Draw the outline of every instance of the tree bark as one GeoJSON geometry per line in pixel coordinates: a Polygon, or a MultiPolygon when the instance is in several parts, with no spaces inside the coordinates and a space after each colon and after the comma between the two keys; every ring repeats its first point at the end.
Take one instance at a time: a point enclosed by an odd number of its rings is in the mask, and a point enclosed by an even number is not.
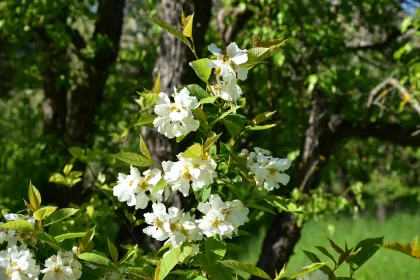
{"type": "Polygon", "coordinates": [[[87,61],[85,67],[87,74],[87,78],[85,82],[77,87],[71,94],[71,105],[69,109],[67,134],[73,143],[78,143],[87,142],[89,146],[93,142],[92,133],[94,130],[94,119],[97,111],[102,101],[105,84],[108,77],[110,68],[115,62],[118,54],[124,16],[123,12],[125,4],[125,0],[106,0],[100,2],[98,9],[99,18],[95,25],[95,31],[93,37],[94,41],[103,36],[108,39],[107,45],[99,48],[92,61],[87,61]]]}
{"type": "MultiPolygon", "coordinates": [[[[161,46],[155,66],[155,76],[160,72],[161,86],[161,91],[169,95],[173,93],[174,87],[180,87],[180,86],[199,82],[193,70],[188,64],[195,59],[190,49],[182,42],[164,30],[161,37],[161,46]]],[[[194,21],[193,36],[197,53],[200,54],[204,45],[204,38],[210,19],[212,1],[188,0],[173,1],[171,0],[162,0],[163,18],[164,21],[181,30],[181,11],[183,10],[186,15],[190,14],[194,12],[194,21]]],[[[160,165],[163,160],[174,160],[176,155],[186,147],[188,139],[184,139],[179,145],[175,140],[170,140],[163,135],[159,133],[154,129],[143,128],[144,138],[154,158],[155,162],[160,165]]]]}

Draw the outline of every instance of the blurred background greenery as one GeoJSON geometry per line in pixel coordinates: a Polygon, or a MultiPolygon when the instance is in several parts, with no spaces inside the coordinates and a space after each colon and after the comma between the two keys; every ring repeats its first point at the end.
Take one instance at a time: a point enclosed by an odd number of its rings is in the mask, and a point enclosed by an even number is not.
{"type": "MultiPolygon", "coordinates": [[[[259,224],[246,227],[255,241],[242,237],[244,244],[254,244],[247,259],[270,271],[287,261],[292,253],[297,253],[289,260],[292,270],[306,263],[300,249],[327,243],[325,237],[333,238],[340,244],[368,237],[385,236],[385,241],[408,242],[420,232],[418,210],[420,198],[420,39],[419,1],[411,0],[246,0],[161,0],[56,0],[1,0],[0,8],[0,206],[11,211],[21,211],[29,180],[39,188],[46,202],[79,207],[83,210],[74,224],[68,225],[79,229],[97,223],[99,232],[106,232],[109,238],[120,243],[142,244],[145,250],[152,249],[141,234],[141,221],[135,221],[133,210],[119,204],[113,199],[110,191],[118,172],[127,172],[127,166],[112,160],[108,155],[120,150],[137,151],[139,127],[133,127],[140,115],[136,92],[151,88],[157,73],[161,73],[163,90],[169,93],[173,87],[194,82],[188,62],[193,58],[181,44],[150,23],[145,16],[157,16],[179,27],[181,8],[187,13],[195,12],[195,41],[202,56],[209,56],[206,46],[214,42],[221,46],[234,41],[242,48],[251,48],[253,34],[265,39],[284,38],[288,41],[266,63],[253,68],[242,88],[248,101],[244,112],[250,117],[265,111],[277,111],[273,120],[279,125],[263,134],[248,133],[240,148],[261,147],[271,150],[275,156],[292,158],[291,183],[279,192],[303,204],[307,214],[297,218],[284,213],[275,217],[255,212],[259,224]],[[71,184],[49,182],[53,173],[61,174],[65,164],[73,164],[75,180],[71,184]],[[282,243],[280,252],[270,252],[270,245],[282,243]]],[[[416,279],[420,266],[405,256],[382,251],[367,264],[377,269],[358,271],[358,279],[416,279]]],[[[154,141],[155,134],[143,130],[153,151],[166,151],[177,143],[154,141]]],[[[175,148],[161,156],[161,160],[175,156],[175,148]]]]}

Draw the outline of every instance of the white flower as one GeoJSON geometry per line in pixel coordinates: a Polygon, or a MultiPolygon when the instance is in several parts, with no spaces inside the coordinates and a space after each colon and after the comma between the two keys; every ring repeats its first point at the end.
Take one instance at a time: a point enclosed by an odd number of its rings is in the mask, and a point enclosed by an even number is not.
{"type": "MultiPolygon", "coordinates": [[[[141,176],[137,168],[130,166],[130,175],[127,175],[120,173],[118,179],[118,183],[113,189],[113,194],[118,197],[119,202],[123,202],[127,201],[128,206],[135,206],[136,209],[142,209],[146,208],[148,203],[149,199],[147,192],[151,192],[156,184],[158,183],[161,178],[161,172],[156,168],[143,172],[143,176],[141,176]]],[[[161,201],[162,199],[163,190],[162,190],[155,193],[151,198],[155,201],[161,201]]]]}
{"type": "Polygon", "coordinates": [[[239,156],[247,160],[247,165],[250,169],[250,174],[254,176],[257,185],[262,187],[269,191],[280,188],[280,184],[287,185],[290,179],[290,176],[284,173],[291,165],[291,161],[286,158],[282,159],[276,158],[271,156],[269,151],[264,149],[258,148],[254,148],[254,152],[250,152],[246,149],[242,150],[239,156]]]}
{"type": "Polygon", "coordinates": [[[29,217],[28,215],[23,215],[11,213],[7,214],[5,214],[4,217],[7,221],[21,220],[25,220],[32,224],[34,227],[35,223],[35,218],[33,216],[29,217]]]}
{"type": "Polygon", "coordinates": [[[144,215],[146,223],[151,225],[142,230],[144,233],[160,241],[166,240],[169,236],[169,233],[165,230],[164,225],[168,222],[169,218],[168,214],[166,213],[166,209],[165,205],[161,203],[157,203],[152,205],[153,213],[145,213],[144,215]]]}
{"type": "Polygon", "coordinates": [[[176,162],[167,161],[161,163],[164,171],[164,178],[174,191],[180,190],[184,196],[188,196],[190,187],[191,186],[195,192],[203,187],[212,183],[214,178],[218,176],[215,170],[217,165],[213,159],[206,153],[202,158],[183,158],[181,153],[176,157],[180,160],[176,162]]]}
{"type": "Polygon", "coordinates": [[[211,60],[209,66],[212,68],[216,68],[216,73],[217,77],[222,77],[225,82],[233,80],[231,79],[236,79],[236,73],[239,79],[244,80],[247,78],[247,68],[240,65],[248,61],[247,51],[239,49],[236,43],[229,44],[225,53],[220,49],[213,43],[207,48],[210,52],[217,56],[217,60],[211,60]]]}
{"type": "Polygon", "coordinates": [[[327,280],[330,278],[326,274],[319,270],[316,271],[308,274],[306,274],[300,277],[296,278],[298,280],[327,280]]]}
{"type": "Polygon", "coordinates": [[[239,227],[249,220],[247,217],[249,210],[238,200],[223,202],[219,196],[220,195],[211,195],[208,202],[200,202],[197,209],[205,215],[201,220],[197,220],[200,229],[202,229],[204,235],[208,237],[218,234],[225,237],[231,238],[233,233],[237,233],[239,227]]]}
{"type": "Polygon", "coordinates": [[[0,279],[25,280],[33,280],[38,279],[39,272],[39,267],[36,262],[29,250],[23,245],[19,247],[15,246],[10,247],[5,250],[0,252],[0,279]]]}
{"type": "Polygon", "coordinates": [[[153,121],[154,127],[157,127],[158,132],[164,134],[166,137],[171,138],[183,136],[192,131],[196,131],[199,126],[199,122],[195,120],[191,110],[195,109],[199,106],[197,98],[193,96],[190,96],[190,92],[184,87],[179,93],[175,88],[173,96],[175,101],[172,104],[167,94],[163,93],[159,93],[159,97],[153,111],[159,116],[153,121]]]}
{"type": "MultiPolygon", "coordinates": [[[[7,242],[7,247],[12,247],[10,246],[16,245],[18,238],[16,234],[16,231],[12,229],[0,229],[0,245],[5,242],[7,242]]],[[[1,225],[4,223],[0,222],[0,226],[1,225]]]]}
{"type": "Polygon", "coordinates": [[[231,102],[235,103],[239,99],[242,94],[242,92],[241,88],[237,85],[236,80],[235,81],[229,82],[222,82],[217,84],[213,87],[212,88],[214,93],[222,99],[231,102]]]}
{"type": "Polygon", "coordinates": [[[189,212],[185,213],[179,209],[175,207],[168,208],[168,214],[169,218],[167,222],[164,227],[170,236],[167,242],[171,242],[172,248],[180,247],[185,241],[191,242],[196,241],[203,239],[201,233],[194,220],[191,216],[189,212]]]}
{"type": "Polygon", "coordinates": [[[77,247],[73,247],[72,251],[58,251],[57,255],[53,255],[45,261],[45,269],[41,270],[42,273],[45,273],[43,280],[75,280],[79,279],[82,275],[82,267],[81,263],[77,259],[77,247]]]}

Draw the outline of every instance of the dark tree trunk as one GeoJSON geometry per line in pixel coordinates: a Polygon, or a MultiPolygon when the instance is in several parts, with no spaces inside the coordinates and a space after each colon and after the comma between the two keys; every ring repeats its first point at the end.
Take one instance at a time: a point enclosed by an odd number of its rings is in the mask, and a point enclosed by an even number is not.
{"type": "Polygon", "coordinates": [[[102,101],[105,84],[109,74],[110,68],[115,62],[118,54],[123,22],[123,13],[125,0],[106,0],[100,2],[98,9],[99,18],[95,25],[95,30],[93,40],[97,40],[100,36],[105,36],[109,39],[108,44],[97,51],[93,60],[86,63],[85,68],[87,74],[87,78],[85,82],[77,87],[71,94],[71,105],[69,109],[68,124],[68,128],[67,132],[71,141],[75,143],[86,142],[89,146],[93,143],[92,134],[94,130],[94,119],[97,111],[102,101]]]}
{"type": "Polygon", "coordinates": [[[44,123],[43,134],[47,135],[53,134],[57,136],[64,136],[66,129],[67,105],[67,87],[64,80],[59,81],[61,76],[67,77],[67,67],[68,63],[65,49],[64,51],[51,55],[48,59],[46,68],[44,73],[43,86],[44,90],[43,113],[43,125],[44,123]]]}
{"type": "MultiPolygon", "coordinates": [[[[160,72],[161,82],[161,91],[169,95],[173,93],[174,87],[180,87],[180,86],[199,82],[193,70],[188,64],[195,59],[190,49],[183,43],[172,35],[164,30],[161,37],[161,49],[155,65],[155,76],[160,72]]],[[[210,19],[212,1],[188,0],[173,1],[171,0],[162,0],[163,20],[174,26],[181,31],[181,10],[187,15],[195,12],[194,19],[194,23],[193,36],[197,53],[200,54],[204,45],[204,38],[210,19]]],[[[186,147],[188,139],[185,139],[178,145],[175,140],[170,140],[155,130],[144,128],[143,132],[145,140],[156,162],[160,165],[163,160],[174,160],[176,155],[186,147]]]]}

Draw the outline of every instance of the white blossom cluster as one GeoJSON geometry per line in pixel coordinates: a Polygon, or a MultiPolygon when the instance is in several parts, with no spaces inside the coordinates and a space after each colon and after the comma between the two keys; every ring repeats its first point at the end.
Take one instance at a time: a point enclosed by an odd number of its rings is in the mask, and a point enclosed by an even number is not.
{"type": "Polygon", "coordinates": [[[201,189],[205,186],[213,183],[213,178],[217,177],[217,173],[215,172],[216,166],[216,162],[212,159],[208,153],[204,154],[201,158],[184,158],[183,153],[177,154],[178,162],[165,161],[161,163],[165,174],[164,177],[165,181],[170,185],[173,191],[180,191],[185,197],[189,195],[190,185],[194,192],[201,189]]]}
{"type": "MultiPolygon", "coordinates": [[[[0,229],[0,245],[6,242],[8,247],[15,246],[13,245],[18,245],[18,241],[21,244],[26,245],[25,241],[30,244],[34,245],[36,242],[35,232],[18,232],[12,229],[0,229]]],[[[4,218],[8,221],[24,220],[27,221],[33,225],[35,225],[35,218],[24,215],[17,214],[11,213],[7,213],[9,214],[4,214],[4,218]]],[[[3,224],[1,221],[0,225],[3,224]]]]}
{"type": "Polygon", "coordinates": [[[244,225],[248,220],[247,216],[249,212],[248,208],[244,207],[241,201],[237,200],[223,202],[218,195],[211,195],[208,202],[200,202],[197,209],[203,214],[201,219],[195,220],[188,211],[186,214],[176,207],[170,207],[166,212],[166,207],[161,203],[153,204],[153,212],[144,214],[145,220],[148,225],[142,232],[160,241],[167,240],[166,243],[170,242],[173,248],[180,247],[185,241],[192,245],[194,254],[198,252],[198,245],[193,242],[200,241],[204,235],[208,237],[216,235],[223,237],[232,238],[233,234],[237,234],[239,226],[244,225]]]}
{"type": "Polygon", "coordinates": [[[170,207],[167,212],[165,205],[161,203],[157,203],[152,205],[153,212],[144,214],[145,220],[148,225],[143,231],[146,234],[160,241],[167,240],[166,243],[170,242],[173,249],[180,246],[185,242],[189,242],[192,246],[194,255],[198,252],[198,246],[192,242],[198,241],[202,239],[202,235],[194,219],[189,212],[185,213],[175,207],[170,207]]]}
{"type": "Polygon", "coordinates": [[[269,151],[264,149],[259,148],[255,147],[254,152],[250,152],[246,149],[243,149],[239,155],[237,155],[247,160],[247,165],[250,170],[250,175],[254,176],[257,186],[262,187],[269,191],[280,188],[280,184],[286,185],[290,181],[290,176],[284,173],[291,165],[291,161],[286,158],[281,159],[277,158],[271,156],[269,151]]]}
{"type": "Polygon", "coordinates": [[[244,225],[248,220],[247,216],[249,212],[248,208],[244,207],[241,201],[237,200],[223,202],[217,193],[216,195],[211,195],[208,202],[200,202],[197,208],[204,215],[201,219],[196,221],[203,234],[210,237],[216,234],[225,237],[231,238],[234,233],[237,234],[239,226],[244,225]]]}
{"type": "Polygon", "coordinates": [[[160,202],[162,200],[163,190],[158,191],[152,195],[151,193],[156,185],[162,177],[160,170],[155,168],[144,171],[142,176],[137,168],[130,166],[130,174],[126,175],[121,173],[119,173],[117,185],[113,188],[113,192],[114,196],[117,196],[120,202],[127,202],[127,206],[135,206],[136,209],[143,209],[147,207],[149,200],[160,202]]]}
{"type": "Polygon", "coordinates": [[[191,110],[192,110],[198,107],[198,101],[196,97],[192,96],[187,88],[184,88],[178,92],[177,89],[174,89],[174,102],[171,102],[167,94],[165,93],[159,93],[159,97],[153,111],[159,116],[153,121],[154,128],[157,128],[158,132],[165,135],[168,138],[178,137],[187,135],[189,132],[198,130],[199,122],[195,120],[191,110]]]}
{"type": "Polygon", "coordinates": [[[212,88],[216,95],[225,100],[235,104],[242,94],[242,90],[237,84],[237,79],[246,80],[247,76],[248,70],[243,64],[248,61],[247,51],[239,49],[236,43],[233,42],[227,46],[226,52],[224,52],[214,44],[211,44],[207,49],[218,58],[214,60],[210,60],[209,67],[215,69],[217,84],[212,88]]]}
{"type": "Polygon", "coordinates": [[[6,250],[0,251],[0,279],[25,280],[37,280],[40,273],[40,269],[28,248],[24,245],[18,246],[14,245],[7,248],[6,250]]]}
{"type": "Polygon", "coordinates": [[[77,259],[77,247],[73,247],[71,251],[58,251],[57,255],[53,255],[45,261],[45,268],[40,271],[44,274],[43,280],[75,280],[79,279],[82,275],[82,267],[81,263],[77,259]]]}

